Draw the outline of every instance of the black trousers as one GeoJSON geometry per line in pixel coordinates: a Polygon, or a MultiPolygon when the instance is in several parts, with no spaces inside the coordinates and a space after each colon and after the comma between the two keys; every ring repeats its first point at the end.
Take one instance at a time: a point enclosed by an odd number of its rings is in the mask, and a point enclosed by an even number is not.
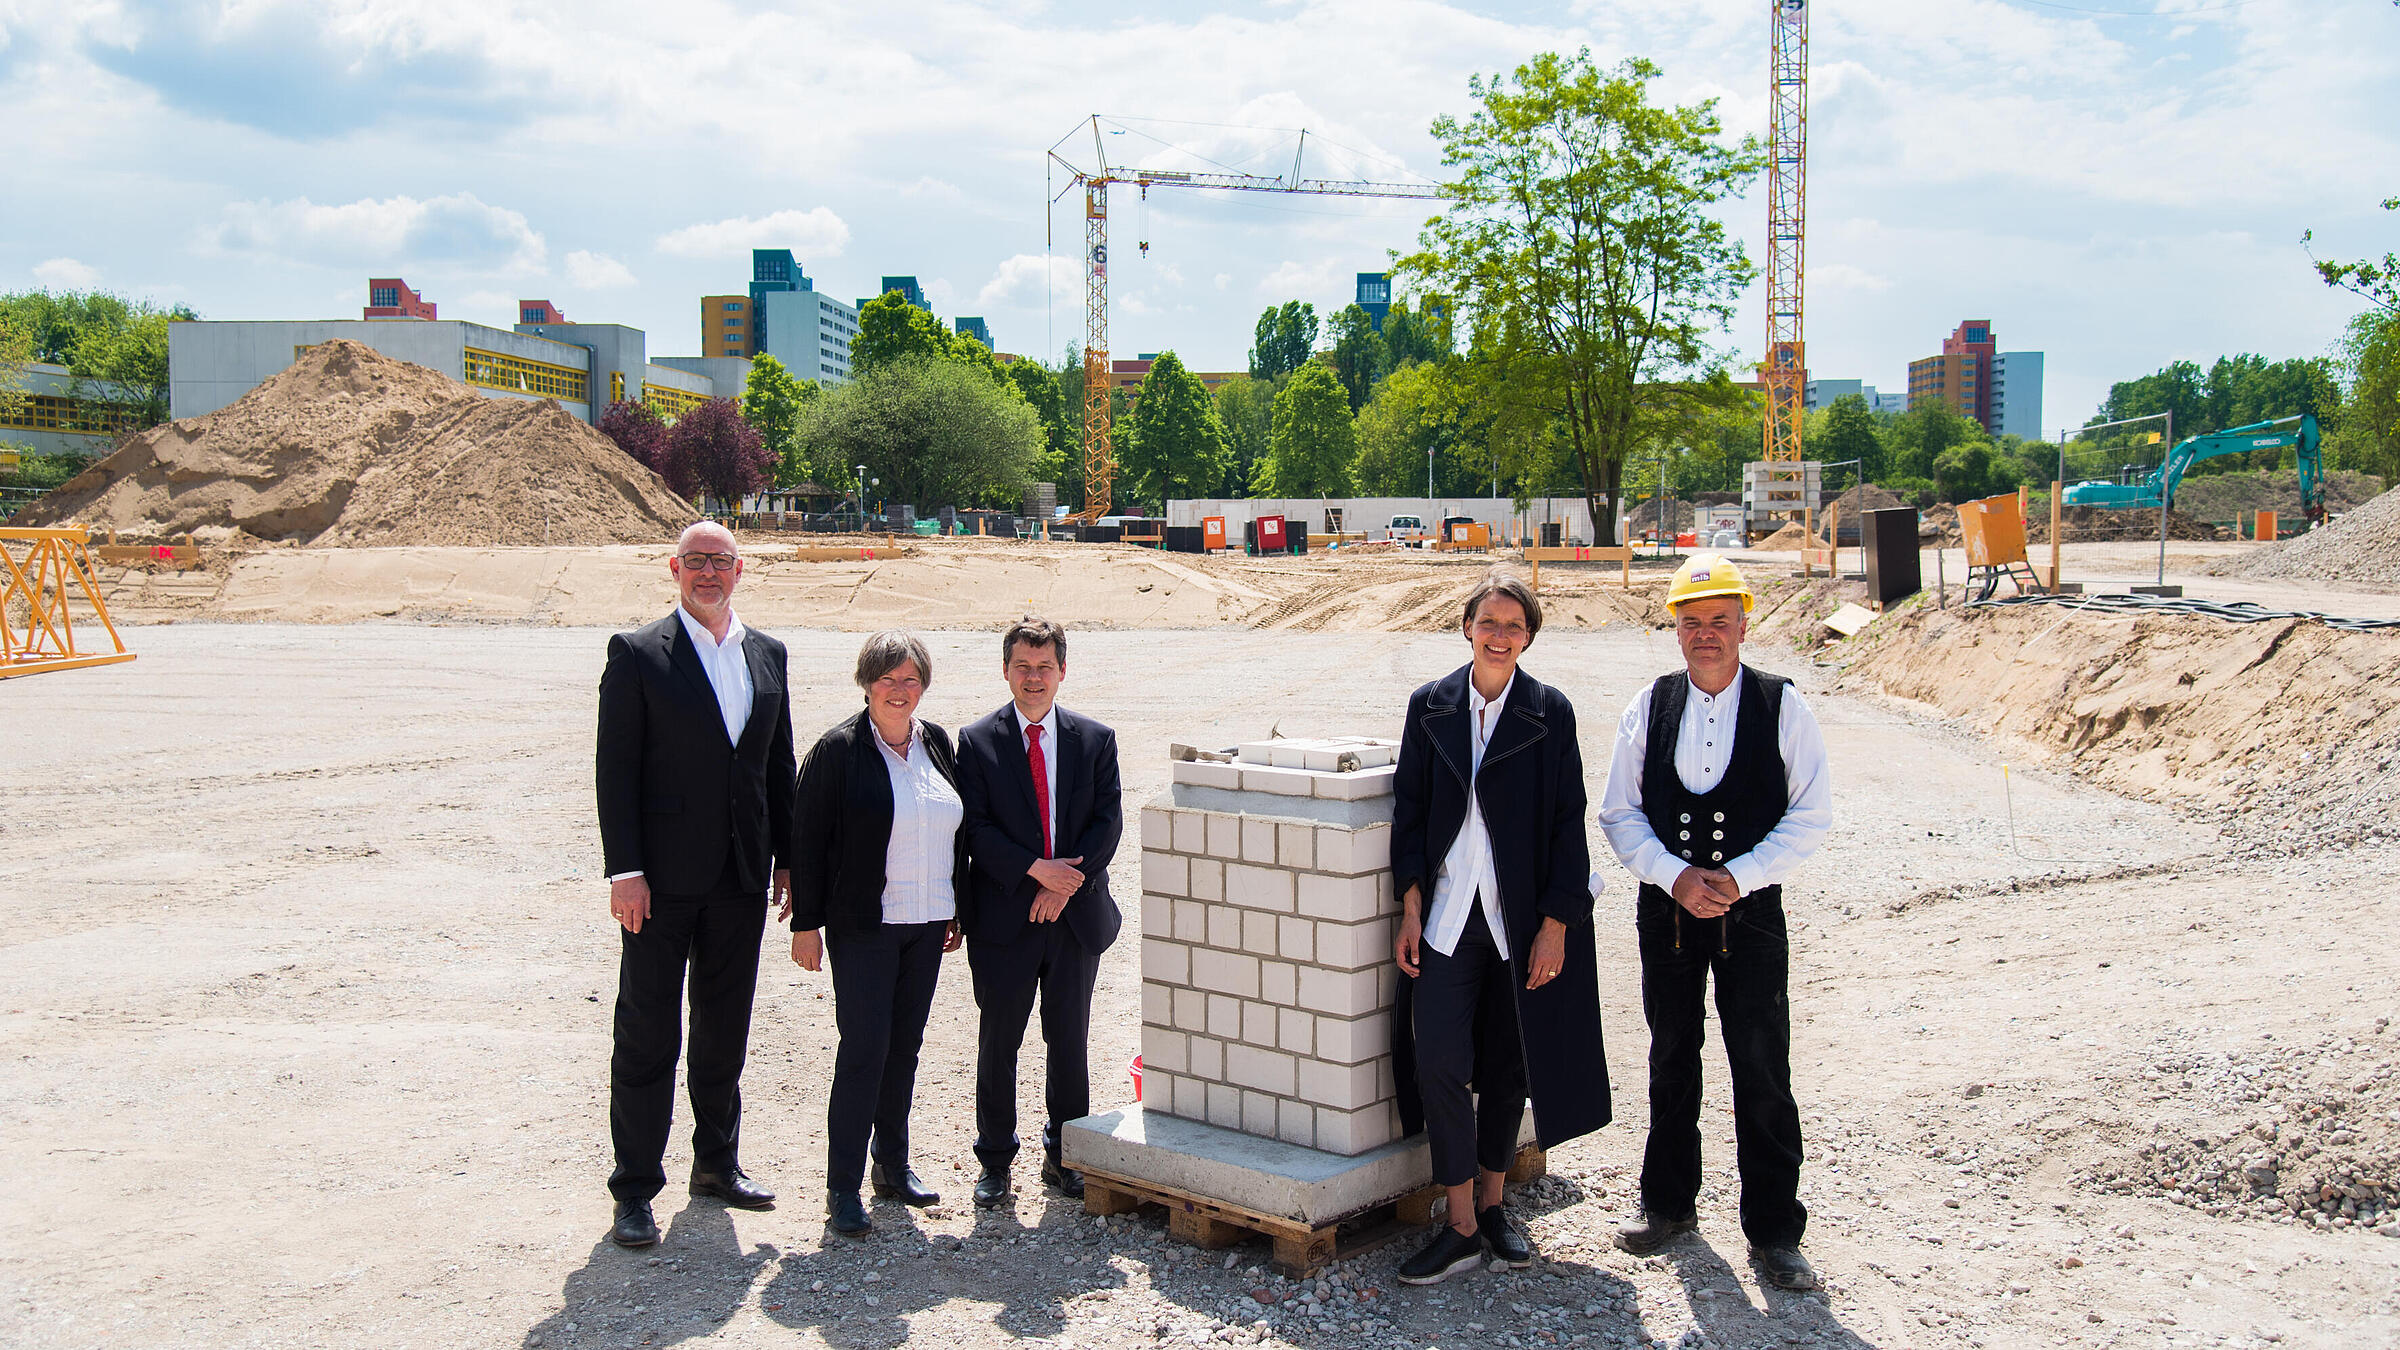
{"type": "Polygon", "coordinates": [[[1020,1046],[1038,994],[1046,1060],[1044,1150],[1048,1159],[1058,1159],[1062,1124],[1089,1114],[1088,1039],[1091,1003],[1098,966],[1097,955],[1086,951],[1063,921],[1029,924],[1016,939],[1000,944],[968,940],[969,963],[980,1019],[976,1095],[976,1157],[988,1168],[1005,1169],[1018,1151],[1016,1086],[1020,1046]]]}
{"type": "Polygon", "coordinates": [[[689,970],[690,1034],[686,1065],[687,1090],[694,1117],[694,1171],[725,1172],[738,1166],[741,1072],[744,1067],[766,911],[764,888],[750,889],[726,881],[707,896],[653,894],[651,912],[639,933],[623,932],[610,1080],[610,1121],[616,1164],[608,1186],[618,1201],[649,1200],[664,1187],[663,1158],[671,1121],[675,1069],[678,1058],[687,965],[689,970]]]}
{"type": "Polygon", "coordinates": [[[1716,1004],[1731,1073],[1743,1231],[1754,1246],[1796,1245],[1804,1234],[1807,1213],[1797,1196],[1803,1144],[1789,1067],[1788,946],[1779,892],[1755,892],[1734,906],[1721,922],[1696,919],[1663,893],[1646,886],[1636,905],[1644,1008],[1652,1039],[1649,1061],[1651,1121],[1642,1174],[1643,1205],[1656,1218],[1693,1217],[1701,1181],[1702,1050],[1704,1038],[1704,991],[1713,973],[1716,1004]]]}
{"type": "Polygon", "coordinates": [[[1526,1081],[1512,966],[1498,951],[1477,899],[1452,954],[1445,956],[1427,944],[1420,947],[1420,970],[1412,996],[1412,1030],[1434,1182],[1446,1187],[1474,1181],[1478,1169],[1505,1172],[1513,1163],[1526,1097],[1526,1081]]]}
{"type": "Polygon", "coordinates": [[[872,1145],[873,1158],[888,1169],[905,1169],[910,1157],[908,1121],[924,1033],[940,970],[948,921],[900,924],[888,923],[867,930],[826,929],[839,1042],[828,1104],[828,1192],[858,1192],[872,1145]]]}

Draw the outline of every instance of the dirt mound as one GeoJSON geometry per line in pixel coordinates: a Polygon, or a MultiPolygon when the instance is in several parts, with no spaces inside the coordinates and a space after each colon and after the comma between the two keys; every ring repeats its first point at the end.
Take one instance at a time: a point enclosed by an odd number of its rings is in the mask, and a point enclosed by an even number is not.
{"type": "Polygon", "coordinates": [[[321,545],[587,545],[650,542],[671,538],[697,514],[653,473],[555,402],[484,398],[459,382],[347,340],[314,347],[290,368],[221,411],[160,426],[139,436],[23,513],[22,524],[77,523],[134,537],[195,533],[220,540],[236,532],[269,540],[321,545]]]}
{"type": "Polygon", "coordinates": [[[2387,588],[2400,586],[2400,490],[2383,493],[2325,527],[2227,561],[2212,568],[2217,574],[2291,580],[2343,581],[2387,588]]]}
{"type": "MultiPolygon", "coordinates": [[[[2186,476],[2177,492],[2178,510],[2202,520],[2220,523],[2245,518],[2259,509],[2276,511],[2285,529],[2297,528],[2302,516],[2296,469],[2186,476]]],[[[2323,485],[2326,506],[2335,513],[2352,510],[2379,495],[2386,487],[2381,477],[2345,470],[2325,474],[2323,485]]]]}
{"type": "Polygon", "coordinates": [[[2400,835],[2400,752],[2400,634],[2343,632],[2301,619],[2238,624],[2198,616],[2109,617],[2046,606],[1912,611],[1885,619],[1862,634],[1842,681],[1928,705],[1971,723],[1975,731],[2022,744],[2118,791],[2201,809],[2253,833],[2295,839],[2294,830],[2333,829],[2345,835],[2400,835]]]}
{"type": "Polygon", "coordinates": [[[1913,505],[1913,501],[1875,485],[1868,485],[1823,493],[1821,509],[1838,506],[1845,518],[1853,520],[1862,512],[1906,507],[1913,505]]]}
{"type": "MultiPolygon", "coordinates": [[[[1780,551],[1797,553],[1811,537],[1798,522],[1790,522],[1777,531],[1751,546],[1754,551],[1780,551]]],[[[1817,537],[1814,547],[1827,547],[1822,537],[1817,537]]]]}
{"type": "MultiPolygon", "coordinates": [[[[2159,512],[2155,509],[2116,509],[2085,506],[2069,506],[2062,509],[2060,527],[2062,542],[2126,542],[2155,541],[2159,536],[2159,512]]],[[[2180,509],[2168,513],[2169,539],[2180,541],[2212,541],[2229,536],[2219,528],[2180,509]]],[[[2048,543],[2050,535],[2047,502],[2037,502],[2029,509],[2028,543],[2048,543]]]]}

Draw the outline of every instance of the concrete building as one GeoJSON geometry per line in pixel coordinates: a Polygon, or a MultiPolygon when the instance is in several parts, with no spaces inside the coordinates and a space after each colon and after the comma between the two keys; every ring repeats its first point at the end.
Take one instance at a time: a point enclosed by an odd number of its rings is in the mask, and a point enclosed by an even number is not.
{"type": "Polygon", "coordinates": [[[1812,411],[1828,407],[1841,398],[1856,395],[1872,404],[1872,388],[1855,379],[1820,379],[1810,378],[1804,384],[1804,409],[1812,411]]]}
{"type": "Polygon", "coordinates": [[[1904,413],[1908,407],[1906,393],[1887,393],[1874,392],[1869,400],[1872,411],[1879,413],[1904,413]]]}
{"type": "Polygon", "coordinates": [[[798,378],[815,380],[822,385],[846,383],[851,379],[850,352],[858,331],[858,310],[813,289],[767,292],[761,296],[759,353],[776,357],[798,378]]]}
{"type": "Polygon", "coordinates": [[[1373,330],[1380,334],[1391,304],[1391,286],[1388,273],[1356,273],[1355,303],[1368,313],[1373,330]]]}
{"type": "Polygon", "coordinates": [[[362,318],[369,319],[403,318],[429,320],[438,319],[438,307],[432,302],[425,300],[400,278],[369,279],[369,303],[362,311],[362,318]]]}
{"type": "Polygon", "coordinates": [[[880,286],[875,296],[861,298],[857,303],[856,308],[863,308],[872,300],[894,291],[898,291],[906,303],[931,313],[930,307],[925,299],[917,278],[913,275],[899,276],[886,275],[880,278],[880,286]]]}
{"type": "Polygon", "coordinates": [[[962,316],[953,321],[955,330],[958,334],[973,337],[988,350],[994,347],[987,323],[982,317],[962,316]]]}
{"type": "MultiPolygon", "coordinates": [[[[1125,396],[1129,405],[1139,398],[1141,384],[1157,360],[1159,353],[1142,353],[1135,360],[1111,360],[1111,386],[1125,396]]],[[[1201,381],[1206,390],[1212,395],[1227,382],[1248,377],[1248,371],[1225,372],[1190,372],[1201,381]]]]}
{"type": "Polygon", "coordinates": [[[518,325],[564,325],[570,322],[567,317],[547,300],[519,300],[518,305],[519,312],[518,325]]]}
{"type": "Polygon", "coordinates": [[[112,452],[118,436],[132,427],[132,421],[104,400],[88,397],[95,392],[106,394],[109,388],[75,380],[65,366],[36,362],[24,367],[19,384],[28,397],[14,414],[0,414],[0,468],[14,467],[19,449],[38,454],[74,453],[98,457],[112,452]]]}
{"type": "Polygon", "coordinates": [[[2041,440],[2044,358],[2043,352],[2021,351],[1996,354],[1993,363],[1992,392],[1995,417],[1989,429],[1995,434],[2013,435],[2029,440],[2041,440]]]}
{"type": "Polygon", "coordinates": [[[716,295],[701,297],[700,338],[703,355],[715,358],[747,358],[756,355],[754,332],[754,308],[747,295],[716,295]]]}
{"type": "Polygon", "coordinates": [[[1911,409],[1925,403],[1938,403],[1991,429],[1993,420],[1991,378],[1996,351],[1989,319],[1964,320],[1943,343],[1941,354],[1910,362],[1908,404],[1911,409]]]}

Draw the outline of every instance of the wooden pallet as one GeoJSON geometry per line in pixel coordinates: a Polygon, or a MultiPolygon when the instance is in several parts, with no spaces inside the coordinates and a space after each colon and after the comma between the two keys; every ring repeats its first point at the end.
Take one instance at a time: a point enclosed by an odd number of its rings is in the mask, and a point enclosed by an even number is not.
{"type": "MultiPolygon", "coordinates": [[[[1115,1176],[1085,1168],[1084,1207],[1087,1214],[1106,1216],[1134,1211],[1145,1205],[1157,1205],[1166,1210],[1168,1233],[1176,1239],[1204,1249],[1219,1250],[1236,1245],[1255,1234],[1267,1237],[1273,1246],[1272,1266],[1281,1274],[1296,1279],[1309,1277],[1332,1262],[1352,1259],[1430,1223],[1444,1190],[1430,1185],[1335,1222],[1315,1225],[1268,1214],[1154,1183],[1115,1176]]],[[[1529,1144],[1519,1153],[1507,1176],[1510,1181],[1525,1182],[1546,1174],[1546,1152],[1529,1144]]]]}

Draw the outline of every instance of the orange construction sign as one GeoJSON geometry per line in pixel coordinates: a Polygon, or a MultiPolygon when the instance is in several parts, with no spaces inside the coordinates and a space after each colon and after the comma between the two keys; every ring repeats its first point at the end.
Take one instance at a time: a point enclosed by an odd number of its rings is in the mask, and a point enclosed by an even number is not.
{"type": "Polygon", "coordinates": [[[114,627],[100,593],[87,550],[88,532],[82,529],[0,528],[0,627],[0,677],[134,661],[114,627]],[[70,583],[77,587],[107,633],[111,650],[92,651],[79,648],[69,606],[70,583]]]}

